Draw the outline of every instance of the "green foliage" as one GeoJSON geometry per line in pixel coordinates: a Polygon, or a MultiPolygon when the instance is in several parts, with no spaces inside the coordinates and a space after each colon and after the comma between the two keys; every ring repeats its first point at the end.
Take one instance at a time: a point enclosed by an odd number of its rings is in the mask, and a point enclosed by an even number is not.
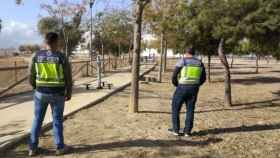
{"type": "Polygon", "coordinates": [[[40,19],[37,25],[39,31],[41,35],[44,35],[49,32],[57,32],[57,33],[61,32],[60,20],[58,18],[52,17],[44,17],[40,19]]]}
{"type": "Polygon", "coordinates": [[[183,52],[177,50],[182,50],[187,46],[194,46],[203,54],[216,54],[220,39],[225,39],[225,52],[238,54],[243,53],[253,52],[260,55],[271,55],[278,56],[280,36],[280,1],[278,0],[206,0],[194,0],[190,1],[178,0],[170,3],[173,5],[159,5],[158,9],[155,9],[151,6],[146,9],[145,19],[154,34],[158,34],[159,31],[163,30],[168,34],[167,36],[170,46],[177,52],[183,52]],[[250,50],[244,50],[244,44],[250,44],[250,50]],[[246,38],[250,43],[242,43],[246,38]]]}
{"type": "Polygon", "coordinates": [[[82,35],[84,32],[81,28],[81,22],[83,14],[85,11],[83,4],[77,4],[69,3],[68,1],[62,2],[54,1],[56,2],[52,5],[46,4],[42,4],[41,7],[48,12],[49,16],[43,17],[42,17],[38,23],[38,29],[40,33],[40,34],[44,36],[47,32],[53,31],[58,33],[60,37],[60,45],[62,49],[66,52],[69,56],[72,52],[82,40],[82,35]]]}
{"type": "Polygon", "coordinates": [[[246,37],[250,39],[255,46],[256,48],[255,54],[256,53],[260,55],[277,54],[279,50],[280,32],[280,18],[279,14],[280,10],[280,1],[276,0],[264,1],[266,0],[255,0],[258,7],[254,10],[248,14],[244,20],[244,28],[246,35],[246,37]]]}
{"type": "Polygon", "coordinates": [[[131,14],[129,11],[125,10],[114,10],[110,12],[102,12],[98,13],[94,20],[95,24],[94,25],[94,37],[93,44],[94,48],[100,51],[101,50],[101,46],[103,43],[104,51],[112,54],[116,56],[121,55],[118,53],[128,53],[132,46],[133,36],[133,26],[131,14]]]}
{"type": "Polygon", "coordinates": [[[36,44],[26,44],[24,45],[20,45],[18,49],[19,49],[20,52],[25,52],[32,53],[40,50],[40,46],[36,44]]]}

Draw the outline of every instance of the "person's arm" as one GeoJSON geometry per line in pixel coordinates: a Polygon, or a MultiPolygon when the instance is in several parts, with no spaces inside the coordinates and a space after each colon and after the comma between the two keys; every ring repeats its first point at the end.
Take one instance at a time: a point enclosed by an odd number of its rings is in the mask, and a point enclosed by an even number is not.
{"type": "Polygon", "coordinates": [[[181,70],[184,65],[184,62],[182,58],[181,60],[179,60],[176,64],[176,66],[172,76],[172,83],[176,88],[178,85],[178,75],[179,75],[181,70]]]}
{"type": "Polygon", "coordinates": [[[183,67],[178,67],[176,66],[172,76],[172,83],[176,88],[178,85],[178,76],[182,68],[183,67]]]}
{"type": "Polygon", "coordinates": [[[28,72],[28,78],[29,84],[33,87],[31,88],[36,89],[36,74],[35,63],[34,61],[36,53],[34,53],[31,58],[30,63],[29,61],[28,72]]]}
{"type": "Polygon", "coordinates": [[[73,83],[72,78],[72,71],[71,66],[68,59],[65,56],[65,61],[64,70],[65,86],[66,91],[65,96],[67,101],[71,99],[72,95],[72,87],[73,83]]]}
{"type": "Polygon", "coordinates": [[[202,72],[200,80],[200,86],[204,84],[206,80],[206,73],[204,64],[202,64],[202,72]]]}

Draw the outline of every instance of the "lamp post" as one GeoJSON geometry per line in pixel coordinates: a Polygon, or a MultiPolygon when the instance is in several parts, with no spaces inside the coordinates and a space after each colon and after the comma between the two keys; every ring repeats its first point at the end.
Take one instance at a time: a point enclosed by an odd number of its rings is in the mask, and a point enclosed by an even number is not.
{"type": "MultiPolygon", "coordinates": [[[[92,41],[93,37],[92,35],[93,31],[93,19],[92,10],[95,0],[90,0],[90,12],[91,16],[90,37],[90,47],[91,63],[91,74],[93,74],[93,50],[92,43],[93,39],[92,41]]],[[[97,57],[96,55],[97,71],[97,78],[98,80],[97,85],[97,89],[101,89],[102,88],[101,83],[101,60],[99,54],[97,57]]]]}
{"type": "Polygon", "coordinates": [[[90,56],[91,66],[90,65],[91,69],[91,74],[93,74],[93,66],[92,68],[93,64],[93,55],[92,40],[93,42],[92,38],[93,39],[92,35],[93,31],[93,19],[92,10],[95,0],[90,0],[90,4],[89,2],[90,8],[90,13],[91,15],[90,22],[91,20],[90,25],[90,54],[89,52],[90,56]]]}

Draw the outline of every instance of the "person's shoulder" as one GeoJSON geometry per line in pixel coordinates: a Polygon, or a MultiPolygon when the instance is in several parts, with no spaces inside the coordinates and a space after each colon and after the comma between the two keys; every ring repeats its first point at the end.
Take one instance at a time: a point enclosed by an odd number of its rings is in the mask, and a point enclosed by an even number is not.
{"type": "Polygon", "coordinates": [[[66,54],[60,51],[57,52],[57,53],[62,56],[65,57],[66,57],[66,54]]]}
{"type": "Polygon", "coordinates": [[[194,60],[201,61],[198,57],[195,56],[191,58],[194,60]]]}
{"type": "Polygon", "coordinates": [[[65,53],[64,53],[60,51],[57,52],[57,53],[62,63],[64,64],[68,62],[68,60],[65,53]]]}
{"type": "Polygon", "coordinates": [[[193,57],[192,59],[198,62],[203,64],[202,60],[197,57],[193,57]]]}
{"type": "Polygon", "coordinates": [[[65,53],[61,52],[62,51],[57,51],[56,54],[61,58],[65,59],[66,57],[65,53]]]}
{"type": "Polygon", "coordinates": [[[176,67],[183,67],[184,65],[184,58],[181,58],[177,60],[176,67]]]}
{"type": "Polygon", "coordinates": [[[34,58],[40,55],[41,55],[47,51],[45,50],[39,50],[37,51],[32,54],[32,58],[34,58]]]}
{"type": "Polygon", "coordinates": [[[43,50],[39,50],[35,52],[36,55],[40,55],[44,54],[48,52],[48,50],[42,49],[43,50]]]}

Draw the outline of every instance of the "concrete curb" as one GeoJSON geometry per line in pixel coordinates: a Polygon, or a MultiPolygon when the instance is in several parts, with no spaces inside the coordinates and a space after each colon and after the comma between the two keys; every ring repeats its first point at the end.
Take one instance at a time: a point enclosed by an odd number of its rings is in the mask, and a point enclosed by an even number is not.
{"type": "MultiPolygon", "coordinates": [[[[84,106],[69,113],[63,116],[64,120],[64,121],[68,119],[71,116],[82,110],[89,108],[102,102],[107,99],[111,96],[121,91],[131,85],[131,80],[130,82],[122,86],[115,89],[104,96],[84,106]]],[[[3,145],[1,145],[0,149],[0,153],[2,153],[24,142],[28,142],[27,141],[30,135],[30,132],[24,134],[23,135],[16,138],[12,139],[7,143],[3,145]]],[[[43,125],[41,131],[44,132],[45,132],[51,129],[52,127],[52,122],[46,123],[48,124],[43,125]]],[[[156,68],[157,64],[154,64],[150,69],[144,72],[140,75],[140,78],[144,76],[152,71],[156,68]]]]}

